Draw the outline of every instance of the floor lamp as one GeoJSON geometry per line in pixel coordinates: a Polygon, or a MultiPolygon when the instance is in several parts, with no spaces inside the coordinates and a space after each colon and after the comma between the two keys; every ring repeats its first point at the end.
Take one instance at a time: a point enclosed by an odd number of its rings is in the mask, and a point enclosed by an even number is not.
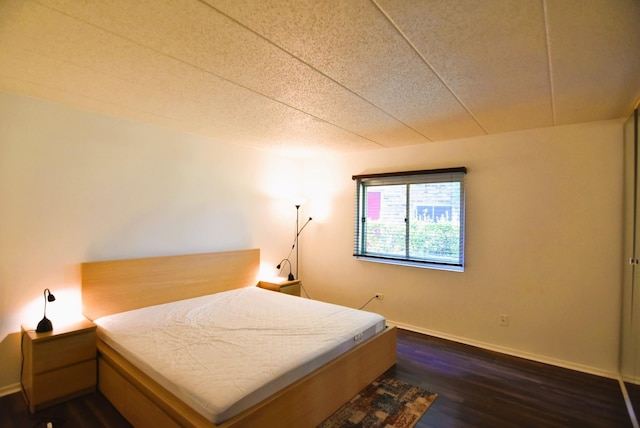
{"type": "Polygon", "coordinates": [[[296,272],[295,279],[299,279],[299,236],[302,231],[312,219],[310,216],[308,219],[302,227],[303,228],[299,228],[299,212],[300,204],[296,204],[296,234],[295,238],[294,245],[296,249],[296,272]]]}

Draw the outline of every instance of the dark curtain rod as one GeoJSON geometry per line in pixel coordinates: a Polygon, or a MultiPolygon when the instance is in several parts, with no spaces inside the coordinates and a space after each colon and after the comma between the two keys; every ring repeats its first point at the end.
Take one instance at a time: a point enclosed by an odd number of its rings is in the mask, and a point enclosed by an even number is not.
{"type": "Polygon", "coordinates": [[[409,171],[400,172],[378,173],[371,174],[353,175],[352,180],[375,178],[390,177],[417,175],[437,174],[450,173],[462,173],[466,174],[467,170],[466,167],[457,167],[453,168],[447,168],[427,170],[409,171]]]}

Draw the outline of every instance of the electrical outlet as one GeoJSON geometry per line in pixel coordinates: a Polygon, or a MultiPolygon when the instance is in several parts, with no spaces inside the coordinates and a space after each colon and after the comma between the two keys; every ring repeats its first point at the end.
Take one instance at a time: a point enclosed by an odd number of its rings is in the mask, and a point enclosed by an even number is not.
{"type": "Polygon", "coordinates": [[[509,315],[507,314],[500,314],[499,318],[499,322],[500,326],[504,326],[505,327],[509,325],[509,315]]]}
{"type": "Polygon", "coordinates": [[[377,293],[375,297],[379,300],[384,300],[384,294],[380,293],[377,293]]]}

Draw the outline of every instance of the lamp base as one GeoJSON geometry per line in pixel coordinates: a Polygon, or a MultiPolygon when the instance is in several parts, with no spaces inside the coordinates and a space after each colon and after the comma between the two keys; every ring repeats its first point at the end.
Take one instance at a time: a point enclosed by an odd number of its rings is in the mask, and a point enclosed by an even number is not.
{"type": "Polygon", "coordinates": [[[38,324],[36,330],[37,333],[49,332],[52,331],[52,324],[50,320],[46,318],[46,315],[38,324]]]}

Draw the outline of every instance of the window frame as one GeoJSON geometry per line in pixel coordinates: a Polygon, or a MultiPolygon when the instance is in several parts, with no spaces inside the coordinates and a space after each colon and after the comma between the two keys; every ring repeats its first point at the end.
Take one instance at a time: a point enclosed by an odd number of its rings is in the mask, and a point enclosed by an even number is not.
{"type": "Polygon", "coordinates": [[[464,272],[465,240],[465,179],[467,171],[466,167],[451,168],[356,175],[351,177],[356,183],[356,199],[354,237],[354,257],[360,260],[399,265],[464,272]],[[458,257],[456,263],[435,257],[411,257],[410,252],[411,220],[409,213],[412,199],[409,190],[411,184],[450,183],[460,183],[459,194],[459,208],[458,257]],[[383,186],[385,185],[405,185],[407,189],[405,199],[405,256],[401,256],[384,253],[366,253],[366,231],[367,219],[366,215],[367,195],[366,188],[372,186],[383,186]]]}

